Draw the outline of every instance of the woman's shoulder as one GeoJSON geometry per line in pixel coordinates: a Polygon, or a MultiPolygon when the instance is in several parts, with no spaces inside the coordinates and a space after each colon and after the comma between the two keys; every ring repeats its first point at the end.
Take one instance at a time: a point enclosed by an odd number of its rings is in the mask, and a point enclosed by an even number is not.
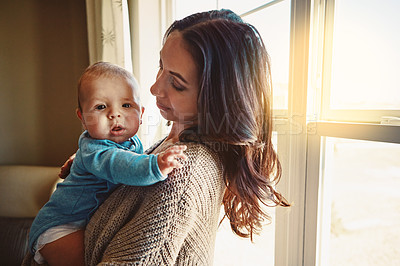
{"type": "Polygon", "coordinates": [[[223,165],[217,151],[205,143],[178,143],[187,145],[187,149],[185,153],[188,157],[182,169],[177,169],[176,174],[173,178],[171,175],[171,180],[177,176],[181,181],[185,183],[181,194],[183,202],[184,202],[191,206],[192,210],[204,217],[212,216],[219,212],[219,208],[222,201],[222,197],[225,187],[225,183],[223,177],[223,165]]]}
{"type": "Polygon", "coordinates": [[[162,139],[154,144],[148,149],[147,149],[146,153],[159,153],[174,145],[186,145],[187,147],[185,153],[190,159],[194,159],[211,160],[220,161],[219,157],[219,153],[223,148],[223,144],[211,142],[204,141],[200,142],[194,141],[181,141],[174,143],[163,141],[166,139],[162,139]]]}
{"type": "Polygon", "coordinates": [[[186,145],[187,149],[184,152],[187,157],[184,163],[185,165],[193,167],[199,164],[209,164],[211,163],[220,164],[220,159],[217,151],[205,143],[180,141],[175,143],[170,143],[166,142],[162,143],[151,152],[155,153],[159,153],[164,151],[170,147],[174,145],[186,145]]]}
{"type": "Polygon", "coordinates": [[[212,146],[211,143],[205,142],[201,143],[197,142],[179,142],[175,144],[178,145],[186,145],[187,147],[187,152],[192,152],[198,156],[214,156],[218,157],[218,149],[214,149],[216,148],[212,146]]]}
{"type": "Polygon", "coordinates": [[[177,144],[187,146],[185,153],[188,157],[188,159],[193,166],[202,167],[202,168],[206,167],[217,166],[218,168],[222,167],[221,160],[217,149],[216,149],[208,144],[210,143],[180,142],[177,144]]]}
{"type": "Polygon", "coordinates": [[[175,169],[170,173],[165,181],[158,183],[155,187],[162,190],[166,188],[174,190],[178,194],[182,194],[186,190],[205,183],[213,184],[212,186],[218,186],[222,182],[223,170],[223,166],[218,151],[218,147],[210,145],[209,143],[203,142],[202,143],[194,142],[181,141],[175,143],[165,142],[161,143],[157,148],[153,150],[153,153],[160,153],[167,149],[173,145],[185,145],[188,147],[184,152],[187,157],[186,160],[182,161],[183,166],[179,169],[175,169]]]}
{"type": "Polygon", "coordinates": [[[223,166],[221,162],[220,158],[218,154],[215,150],[203,143],[187,142],[180,142],[176,144],[188,146],[185,152],[187,158],[184,163],[182,168],[176,169],[174,174],[170,176],[187,176],[183,179],[186,179],[185,183],[189,186],[193,186],[195,184],[201,184],[203,186],[208,183],[213,186],[222,182],[223,170],[223,166]]]}

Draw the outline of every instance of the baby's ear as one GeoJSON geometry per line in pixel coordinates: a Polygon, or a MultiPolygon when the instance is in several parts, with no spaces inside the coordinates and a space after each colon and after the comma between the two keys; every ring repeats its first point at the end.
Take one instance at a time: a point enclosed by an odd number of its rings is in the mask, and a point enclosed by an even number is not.
{"type": "Polygon", "coordinates": [[[82,125],[84,128],[85,130],[86,128],[85,124],[82,113],[79,107],[78,109],[77,107],[76,112],[77,116],[80,120],[82,125]]]}

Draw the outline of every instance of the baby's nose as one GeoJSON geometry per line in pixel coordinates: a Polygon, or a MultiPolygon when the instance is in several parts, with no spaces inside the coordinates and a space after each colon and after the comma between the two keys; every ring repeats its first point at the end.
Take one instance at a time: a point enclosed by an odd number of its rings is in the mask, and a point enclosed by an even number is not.
{"type": "Polygon", "coordinates": [[[119,114],[115,115],[111,114],[110,116],[109,114],[109,119],[113,119],[116,118],[121,116],[119,114]]]}
{"type": "Polygon", "coordinates": [[[108,116],[109,119],[113,119],[121,117],[120,111],[119,113],[117,110],[111,110],[108,116]]]}

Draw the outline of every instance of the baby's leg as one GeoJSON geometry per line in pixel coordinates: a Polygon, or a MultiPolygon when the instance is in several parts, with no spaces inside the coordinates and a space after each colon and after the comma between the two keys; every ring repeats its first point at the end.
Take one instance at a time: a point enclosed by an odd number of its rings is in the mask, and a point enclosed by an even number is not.
{"type": "Polygon", "coordinates": [[[40,249],[40,253],[45,259],[49,265],[78,265],[85,265],[84,258],[84,230],[79,230],[47,244],[42,248],[40,249]]]}

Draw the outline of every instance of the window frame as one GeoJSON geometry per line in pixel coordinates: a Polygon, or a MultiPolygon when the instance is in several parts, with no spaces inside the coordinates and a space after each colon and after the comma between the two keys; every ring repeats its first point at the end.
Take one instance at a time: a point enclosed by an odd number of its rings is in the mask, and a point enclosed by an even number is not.
{"type": "Polygon", "coordinates": [[[275,265],[299,265],[303,260],[304,232],[304,211],[306,175],[305,176],[306,154],[306,128],[308,69],[309,33],[311,5],[311,0],[291,0],[291,7],[290,38],[288,101],[287,117],[281,118],[281,128],[277,127],[278,135],[278,155],[281,161],[283,171],[281,180],[277,187],[280,192],[292,203],[291,209],[281,208],[277,208],[276,213],[275,252],[275,265]]]}

